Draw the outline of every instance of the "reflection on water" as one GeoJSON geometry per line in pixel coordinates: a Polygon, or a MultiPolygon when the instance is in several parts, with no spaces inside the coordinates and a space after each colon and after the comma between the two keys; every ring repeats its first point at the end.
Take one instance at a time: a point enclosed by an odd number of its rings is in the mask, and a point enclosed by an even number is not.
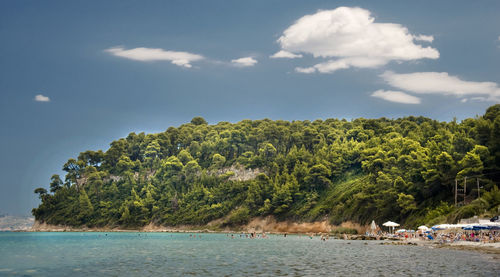
{"type": "Polygon", "coordinates": [[[180,276],[324,276],[367,275],[374,276],[423,275],[473,275],[498,276],[500,269],[500,262],[487,255],[473,252],[444,249],[432,249],[416,246],[383,245],[376,241],[354,241],[330,240],[323,242],[318,238],[312,240],[305,236],[272,236],[266,239],[250,239],[236,235],[232,239],[224,234],[204,234],[195,238],[185,233],[0,233],[0,276],[180,276]]]}

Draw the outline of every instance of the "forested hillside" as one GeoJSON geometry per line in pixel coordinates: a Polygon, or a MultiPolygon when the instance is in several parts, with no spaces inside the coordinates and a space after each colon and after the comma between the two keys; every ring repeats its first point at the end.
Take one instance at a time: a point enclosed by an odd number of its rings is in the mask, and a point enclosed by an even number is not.
{"type": "Polygon", "coordinates": [[[222,122],[211,126],[201,117],[193,118],[191,122],[158,134],[131,133],[127,137],[112,142],[108,151],[86,151],[67,161],[63,166],[66,176],[53,175],[47,188],[35,189],[43,202],[33,210],[33,214],[39,222],[74,226],[119,227],[136,228],[150,223],[172,226],[181,224],[202,225],[219,218],[220,226],[242,225],[255,216],[273,215],[278,219],[308,221],[329,219],[333,225],[349,220],[364,224],[372,221],[392,220],[414,224],[456,220],[478,214],[496,214],[500,203],[500,193],[497,187],[500,177],[500,105],[489,107],[484,116],[466,119],[461,122],[442,122],[422,117],[341,120],[333,119],[310,121],[246,120],[236,123],[222,122]],[[466,195],[458,195],[459,206],[455,207],[455,178],[460,189],[467,183],[466,195]]]}

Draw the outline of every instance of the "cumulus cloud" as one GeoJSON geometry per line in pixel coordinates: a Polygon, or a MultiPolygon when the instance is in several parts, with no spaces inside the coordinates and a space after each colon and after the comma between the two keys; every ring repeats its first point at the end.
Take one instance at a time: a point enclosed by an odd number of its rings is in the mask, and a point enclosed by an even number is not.
{"type": "Polygon", "coordinates": [[[370,95],[373,97],[380,98],[385,100],[387,101],[406,104],[420,104],[421,102],[420,98],[416,97],[400,91],[381,90],[377,90],[370,95]]]}
{"type": "Polygon", "coordinates": [[[340,69],[352,67],[368,68],[382,66],[391,61],[406,61],[426,58],[435,59],[439,58],[439,53],[436,49],[415,44],[415,41],[423,41],[430,42],[434,40],[432,36],[410,34],[407,28],[399,24],[389,23],[376,23],[368,10],[356,7],[340,7],[333,10],[319,11],[315,14],[303,16],[285,30],[278,40],[282,50],[291,53],[304,53],[311,54],[315,57],[328,59],[327,61],[307,68],[306,72],[315,71],[326,73],[330,73],[340,69]]]}
{"type": "Polygon", "coordinates": [[[154,61],[170,61],[172,64],[183,67],[190,68],[192,67],[191,63],[197,61],[203,60],[205,58],[201,55],[195,54],[187,52],[177,51],[172,51],[166,50],[159,48],[148,48],[142,47],[130,49],[127,50],[122,47],[115,47],[104,50],[107,52],[112,54],[112,55],[133,60],[145,62],[154,61]]]}
{"type": "Polygon", "coordinates": [[[243,67],[249,67],[253,66],[258,63],[258,61],[251,57],[241,57],[243,58],[235,59],[231,60],[231,63],[236,66],[243,67]]]}
{"type": "Polygon", "coordinates": [[[37,94],[34,98],[34,101],[41,102],[50,102],[50,98],[47,96],[45,96],[41,94],[37,94]]]}
{"type": "Polygon", "coordinates": [[[404,74],[399,74],[389,71],[384,72],[381,76],[387,83],[393,87],[415,93],[422,94],[434,94],[451,95],[459,97],[471,96],[480,97],[492,101],[500,102],[500,89],[497,83],[491,82],[480,82],[466,81],[462,80],[456,76],[452,76],[445,72],[419,72],[404,74]]]}
{"type": "Polygon", "coordinates": [[[295,54],[287,51],[281,50],[276,53],[270,56],[270,58],[287,58],[292,59],[297,58],[301,58],[304,57],[300,54],[295,54]]]}

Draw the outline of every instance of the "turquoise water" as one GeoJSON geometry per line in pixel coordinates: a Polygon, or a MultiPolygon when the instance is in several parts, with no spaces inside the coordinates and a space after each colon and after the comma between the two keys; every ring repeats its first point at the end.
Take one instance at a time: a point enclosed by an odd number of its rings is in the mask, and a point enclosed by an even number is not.
{"type": "Polygon", "coordinates": [[[500,261],[489,255],[472,252],[443,249],[432,249],[416,246],[381,245],[378,241],[355,241],[329,240],[325,242],[303,236],[271,236],[267,239],[253,239],[241,238],[237,234],[233,240],[225,234],[203,234],[194,238],[185,233],[56,233],[20,233],[0,232],[0,276],[335,276],[358,275],[378,276],[421,275],[453,275],[498,276],[500,271],[500,261]]]}

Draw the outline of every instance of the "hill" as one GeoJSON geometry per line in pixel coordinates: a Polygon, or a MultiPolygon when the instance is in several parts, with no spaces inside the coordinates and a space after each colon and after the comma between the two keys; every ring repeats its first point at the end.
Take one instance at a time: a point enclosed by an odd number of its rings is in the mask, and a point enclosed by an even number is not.
{"type": "Polygon", "coordinates": [[[374,219],[379,222],[388,219],[410,224],[456,221],[461,218],[483,213],[496,214],[500,201],[497,185],[500,178],[500,104],[489,107],[483,116],[466,119],[461,122],[441,122],[423,117],[417,117],[343,120],[335,119],[304,121],[243,120],[237,123],[221,122],[211,126],[201,117],[193,118],[191,122],[156,134],[133,133],[112,143],[107,151],[86,151],[67,161],[63,166],[66,176],[53,175],[47,188],[35,189],[43,202],[32,212],[38,222],[69,226],[138,228],[149,224],[170,226],[183,225],[203,225],[215,221],[220,227],[243,225],[258,216],[273,215],[277,220],[310,221],[327,219],[333,224],[349,221],[365,224],[374,219]],[[457,186],[457,205],[455,206],[455,186],[457,186]]]}

